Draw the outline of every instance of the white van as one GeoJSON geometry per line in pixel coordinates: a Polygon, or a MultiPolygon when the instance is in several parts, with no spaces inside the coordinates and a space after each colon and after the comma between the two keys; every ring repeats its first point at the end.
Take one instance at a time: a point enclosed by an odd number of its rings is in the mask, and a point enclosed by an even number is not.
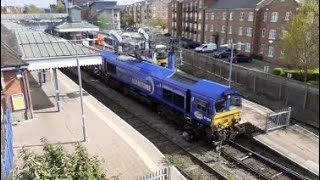
{"type": "Polygon", "coordinates": [[[196,52],[215,52],[213,51],[217,49],[217,45],[214,43],[210,43],[208,44],[203,44],[200,46],[196,48],[195,49],[196,52]]]}

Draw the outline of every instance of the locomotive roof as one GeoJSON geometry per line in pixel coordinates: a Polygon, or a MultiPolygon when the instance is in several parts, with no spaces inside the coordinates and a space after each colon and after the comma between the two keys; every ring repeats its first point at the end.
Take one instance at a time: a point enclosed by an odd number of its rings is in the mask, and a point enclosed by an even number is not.
{"type": "Polygon", "coordinates": [[[161,79],[165,79],[166,82],[181,88],[186,89],[190,89],[191,91],[201,95],[215,99],[221,98],[222,96],[230,94],[239,93],[232,89],[227,86],[211,81],[203,79],[199,79],[185,73],[181,72],[174,72],[173,70],[169,69],[143,61],[139,62],[140,61],[122,61],[118,60],[118,55],[112,53],[107,51],[102,51],[101,53],[103,57],[107,58],[111,62],[117,64],[121,63],[123,66],[127,66],[129,69],[136,70],[149,75],[155,78],[161,79]]]}

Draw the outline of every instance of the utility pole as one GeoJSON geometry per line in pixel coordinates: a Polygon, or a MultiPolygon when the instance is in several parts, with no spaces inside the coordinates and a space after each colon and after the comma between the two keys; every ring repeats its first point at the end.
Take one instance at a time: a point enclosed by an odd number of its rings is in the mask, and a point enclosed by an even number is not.
{"type": "Polygon", "coordinates": [[[234,48],[233,41],[231,41],[231,57],[229,58],[231,58],[230,62],[229,71],[229,85],[228,83],[229,87],[231,87],[232,75],[232,68],[233,62],[234,52],[233,54],[234,48]]]}

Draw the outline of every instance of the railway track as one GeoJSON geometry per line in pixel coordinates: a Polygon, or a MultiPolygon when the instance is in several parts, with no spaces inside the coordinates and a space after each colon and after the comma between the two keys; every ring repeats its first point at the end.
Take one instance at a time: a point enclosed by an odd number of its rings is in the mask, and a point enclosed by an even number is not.
{"type": "Polygon", "coordinates": [[[226,157],[230,159],[240,165],[249,170],[253,173],[257,175],[259,179],[274,180],[288,180],[292,179],[299,180],[306,180],[310,179],[291,170],[292,169],[287,168],[271,159],[264,156],[234,141],[230,141],[222,150],[222,154],[226,157]]]}
{"type": "MultiPolygon", "coordinates": [[[[136,115],[128,110],[128,108],[124,108],[122,104],[111,99],[104,93],[100,91],[94,85],[84,82],[84,88],[126,121],[154,144],[162,152],[170,156],[173,154],[178,154],[183,159],[189,159],[186,161],[179,161],[175,166],[189,179],[226,179],[229,177],[228,173],[222,173],[213,168],[215,166],[213,162],[217,161],[216,158],[212,158],[217,155],[212,151],[212,147],[204,143],[200,145],[196,144],[192,147],[191,145],[185,146],[175,142],[171,138],[179,135],[169,137],[167,134],[162,132],[157,128],[142,120],[142,117],[136,115]],[[196,156],[190,149],[198,148],[202,145],[203,151],[211,151],[204,156],[196,156]]],[[[244,146],[239,143],[233,141],[223,147],[222,153],[224,157],[232,161],[231,165],[234,169],[234,162],[240,165],[254,174],[255,178],[251,175],[250,179],[308,179],[289,169],[280,164],[277,163],[244,146]]],[[[64,72],[72,79],[77,82],[77,75],[70,72],[64,72]]],[[[236,179],[246,179],[241,177],[236,179]]]]}
{"type": "MultiPolygon", "coordinates": [[[[178,162],[174,162],[175,165],[186,178],[194,180],[203,179],[208,179],[212,180],[217,179],[221,180],[225,180],[228,178],[226,176],[220,173],[205,162],[189,152],[186,148],[181,146],[177,144],[169,137],[143,121],[141,118],[125,109],[117,102],[111,99],[103,93],[91,86],[85,81],[83,81],[83,85],[84,89],[90,93],[114,112],[122,118],[134,128],[153,143],[163,154],[167,154],[167,162],[163,163],[170,163],[171,155],[173,154],[177,154],[184,159],[182,163],[178,162]]],[[[77,83],[77,76],[69,70],[62,71],[70,78],[77,83]]]]}

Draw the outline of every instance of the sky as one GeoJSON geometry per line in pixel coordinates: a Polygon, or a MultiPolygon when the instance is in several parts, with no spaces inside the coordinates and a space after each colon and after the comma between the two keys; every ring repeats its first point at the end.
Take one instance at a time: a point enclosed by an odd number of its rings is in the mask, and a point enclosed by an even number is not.
{"type": "MultiPolygon", "coordinates": [[[[50,6],[50,4],[56,4],[56,0],[1,0],[1,6],[5,6],[7,5],[14,6],[18,6],[23,7],[25,5],[33,4],[41,8],[49,8],[50,6]]],[[[142,1],[140,0],[116,0],[118,5],[124,5],[131,4],[138,1],[142,1]]]]}

